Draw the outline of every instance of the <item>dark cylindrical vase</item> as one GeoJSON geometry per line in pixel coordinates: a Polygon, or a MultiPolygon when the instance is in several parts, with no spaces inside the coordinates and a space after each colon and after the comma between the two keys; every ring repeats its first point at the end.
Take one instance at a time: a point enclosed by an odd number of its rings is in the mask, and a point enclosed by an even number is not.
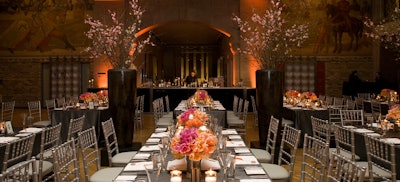
{"type": "Polygon", "coordinates": [[[136,70],[128,69],[109,69],[108,72],[108,85],[109,107],[110,112],[116,132],[119,148],[127,148],[132,147],[133,140],[134,124],[134,120],[136,93],[136,80],[136,70]]]}
{"type": "MultiPolygon", "coordinates": [[[[271,116],[281,120],[282,115],[283,103],[283,71],[279,70],[271,69],[265,69],[261,70],[256,70],[256,94],[258,114],[258,123],[259,131],[260,147],[265,149],[267,138],[267,132],[269,127],[270,121],[271,116]]],[[[275,147],[278,149],[280,147],[275,147]]]]}

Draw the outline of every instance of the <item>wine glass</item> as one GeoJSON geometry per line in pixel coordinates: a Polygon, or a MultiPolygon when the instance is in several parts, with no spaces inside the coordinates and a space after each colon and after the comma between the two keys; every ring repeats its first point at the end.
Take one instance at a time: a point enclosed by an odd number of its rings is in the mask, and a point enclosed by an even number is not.
{"type": "Polygon", "coordinates": [[[223,169],[224,179],[226,179],[227,175],[227,171],[228,165],[230,164],[231,156],[230,158],[231,154],[231,151],[229,150],[220,150],[219,152],[219,156],[218,160],[223,169]]]}
{"type": "Polygon", "coordinates": [[[22,119],[23,130],[25,130],[26,126],[27,114],[26,113],[22,113],[21,115],[22,119]]]}

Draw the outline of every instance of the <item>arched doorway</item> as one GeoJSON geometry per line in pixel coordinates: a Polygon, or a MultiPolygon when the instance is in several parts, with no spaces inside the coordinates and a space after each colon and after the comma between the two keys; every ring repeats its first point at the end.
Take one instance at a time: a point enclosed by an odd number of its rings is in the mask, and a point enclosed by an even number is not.
{"type": "Polygon", "coordinates": [[[230,34],[208,24],[200,22],[188,21],[172,21],[151,26],[145,29],[150,33],[153,41],[156,45],[145,52],[142,58],[137,63],[142,83],[151,81],[154,82],[167,82],[182,81],[192,71],[196,71],[200,82],[207,82],[211,80],[223,80],[223,86],[228,86],[232,84],[232,70],[233,58],[229,42],[230,34]]]}

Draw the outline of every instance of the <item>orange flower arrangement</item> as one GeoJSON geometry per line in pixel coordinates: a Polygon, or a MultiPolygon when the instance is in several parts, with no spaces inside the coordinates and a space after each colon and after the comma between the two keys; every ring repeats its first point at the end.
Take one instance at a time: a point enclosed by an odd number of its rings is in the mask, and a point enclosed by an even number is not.
{"type": "Polygon", "coordinates": [[[298,98],[300,93],[296,90],[288,90],[285,94],[286,97],[289,98],[298,98]]]}
{"type": "Polygon", "coordinates": [[[90,102],[96,101],[98,98],[97,94],[95,93],[90,92],[86,92],[84,93],[79,96],[80,100],[81,100],[87,103],[90,102]]]}
{"type": "Polygon", "coordinates": [[[393,95],[395,91],[391,89],[389,89],[385,88],[387,89],[382,89],[380,93],[380,96],[385,98],[389,98],[392,93],[393,95]]]}
{"type": "Polygon", "coordinates": [[[206,113],[198,110],[194,108],[193,108],[186,110],[186,111],[177,117],[178,122],[177,122],[179,126],[184,126],[187,128],[197,128],[204,125],[204,122],[208,120],[209,119],[206,113]]]}
{"type": "Polygon", "coordinates": [[[318,99],[318,98],[314,92],[304,92],[300,95],[300,99],[303,100],[309,99],[309,100],[313,101],[317,101],[318,99]]]}
{"type": "Polygon", "coordinates": [[[185,128],[177,135],[171,140],[171,148],[175,158],[183,158],[184,156],[188,156],[190,160],[199,161],[204,158],[208,158],[216,149],[217,137],[211,133],[195,128],[185,128]]]}

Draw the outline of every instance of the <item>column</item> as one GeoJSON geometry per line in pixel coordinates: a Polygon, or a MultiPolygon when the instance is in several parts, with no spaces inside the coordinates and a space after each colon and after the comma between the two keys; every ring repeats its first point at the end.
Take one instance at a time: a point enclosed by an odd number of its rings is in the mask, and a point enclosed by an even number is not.
{"type": "Polygon", "coordinates": [[[197,72],[196,64],[197,64],[196,56],[196,52],[194,52],[193,55],[193,71],[196,71],[197,72]]]}
{"type": "Polygon", "coordinates": [[[181,80],[185,78],[184,75],[185,77],[184,73],[185,75],[185,66],[184,57],[185,56],[181,55],[181,69],[180,74],[181,80]]]}
{"type": "Polygon", "coordinates": [[[208,53],[204,53],[206,54],[205,58],[206,66],[205,65],[206,73],[206,79],[208,82],[209,77],[208,79],[209,75],[209,57],[208,53]]]}
{"type": "Polygon", "coordinates": [[[189,63],[190,59],[189,58],[189,54],[188,53],[184,53],[186,54],[186,61],[185,74],[188,75],[189,75],[189,63]]]}
{"type": "Polygon", "coordinates": [[[220,70],[221,58],[219,58],[217,62],[217,77],[219,78],[221,74],[220,70]]]}
{"type": "Polygon", "coordinates": [[[201,80],[203,81],[205,77],[204,76],[204,65],[205,59],[204,58],[204,54],[202,51],[201,56],[201,61],[200,59],[201,63],[201,80]]]}

